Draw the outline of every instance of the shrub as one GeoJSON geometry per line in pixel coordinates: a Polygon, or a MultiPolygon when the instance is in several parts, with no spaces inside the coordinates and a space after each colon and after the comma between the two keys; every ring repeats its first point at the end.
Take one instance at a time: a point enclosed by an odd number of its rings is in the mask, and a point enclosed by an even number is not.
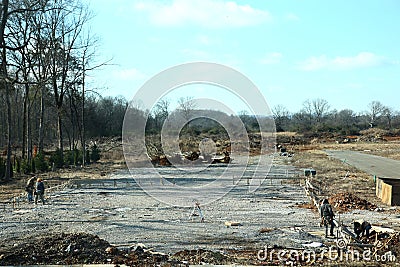
{"type": "Polygon", "coordinates": [[[0,157],[0,179],[4,178],[5,176],[5,172],[6,170],[5,161],[3,160],[4,159],[0,157]]]}
{"type": "Polygon", "coordinates": [[[61,152],[60,149],[57,149],[56,151],[51,154],[50,161],[55,167],[59,168],[63,167],[64,163],[63,157],[61,152]]]}
{"type": "Polygon", "coordinates": [[[17,173],[21,173],[21,158],[19,157],[18,156],[15,160],[15,172],[17,173]]]}
{"type": "Polygon", "coordinates": [[[21,162],[21,171],[23,174],[27,174],[31,173],[31,167],[32,167],[28,160],[24,159],[21,162]]]}
{"type": "Polygon", "coordinates": [[[83,155],[81,150],[76,149],[73,151],[74,161],[74,165],[81,164],[83,163],[83,155]]]}
{"type": "Polygon", "coordinates": [[[36,172],[36,167],[35,160],[32,160],[31,163],[31,172],[34,173],[36,172]]]}
{"type": "Polygon", "coordinates": [[[81,150],[75,149],[70,151],[69,151],[65,154],[65,158],[64,159],[65,163],[69,164],[70,165],[75,165],[82,164],[83,159],[81,150]]]}
{"type": "Polygon", "coordinates": [[[100,158],[100,151],[95,143],[92,148],[91,155],[90,154],[90,159],[91,161],[96,163],[100,158]]]}
{"type": "Polygon", "coordinates": [[[85,164],[90,164],[90,152],[87,148],[87,150],[85,150],[86,155],[85,156],[85,164]]]}
{"type": "Polygon", "coordinates": [[[48,170],[49,169],[49,165],[44,156],[43,153],[38,153],[40,154],[37,154],[33,161],[35,166],[38,171],[44,172],[48,170]]]}

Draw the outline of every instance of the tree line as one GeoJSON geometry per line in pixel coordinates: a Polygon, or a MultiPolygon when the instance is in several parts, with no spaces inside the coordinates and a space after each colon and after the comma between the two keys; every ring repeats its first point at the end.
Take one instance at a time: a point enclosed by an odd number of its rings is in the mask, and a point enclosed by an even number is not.
{"type": "Polygon", "coordinates": [[[282,105],[278,105],[272,108],[272,111],[276,125],[276,130],[279,132],[285,131],[318,133],[319,132],[329,132],[344,135],[357,135],[360,131],[372,128],[378,128],[390,131],[394,131],[400,129],[400,112],[393,109],[385,105],[378,101],[373,101],[366,106],[366,111],[357,113],[350,109],[338,110],[331,108],[327,100],[321,99],[304,100],[301,111],[291,113],[282,105]]]}
{"type": "MultiPolygon", "coordinates": [[[[332,108],[327,100],[323,99],[308,99],[303,102],[302,107],[298,112],[291,112],[284,106],[280,104],[273,107],[271,110],[277,132],[282,132],[287,131],[305,133],[325,133],[323,132],[335,133],[339,135],[358,135],[360,131],[372,128],[377,128],[391,131],[394,133],[400,132],[400,112],[393,109],[385,105],[378,101],[373,101],[368,104],[364,112],[356,112],[350,109],[339,110],[332,108]]],[[[163,99],[159,101],[151,111],[147,111],[142,114],[148,114],[146,129],[149,133],[153,134],[161,131],[166,119],[170,116],[170,120],[178,115],[184,120],[189,121],[191,116],[197,112],[195,102],[192,97],[183,97],[178,100],[178,105],[177,110],[172,112],[170,109],[170,101],[163,99]]],[[[260,130],[259,123],[264,123],[269,120],[263,120],[262,116],[249,115],[246,111],[239,112],[239,117],[248,132],[256,132],[260,130]]],[[[208,120],[207,125],[199,125],[199,123],[190,123],[197,129],[192,129],[192,132],[198,132],[198,130],[216,132],[220,131],[221,127],[209,121],[208,120]]],[[[217,115],[223,121],[229,120],[229,115],[217,115]]],[[[214,116],[222,112],[214,111],[214,116]]]]}

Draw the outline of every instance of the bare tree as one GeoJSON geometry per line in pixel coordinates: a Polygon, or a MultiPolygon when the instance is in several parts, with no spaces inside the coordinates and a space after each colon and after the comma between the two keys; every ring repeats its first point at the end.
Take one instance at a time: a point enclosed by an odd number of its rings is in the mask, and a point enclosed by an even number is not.
{"type": "Polygon", "coordinates": [[[12,122],[11,101],[10,97],[12,88],[15,81],[15,77],[10,77],[8,69],[9,65],[8,58],[8,54],[22,48],[28,44],[24,43],[21,47],[16,47],[15,44],[9,43],[9,36],[17,35],[14,28],[10,27],[9,23],[12,17],[21,14],[26,14],[32,12],[38,11],[45,1],[36,0],[19,2],[21,1],[12,1],[11,4],[9,0],[1,0],[0,13],[0,53],[1,57],[0,64],[0,81],[2,89],[5,91],[5,99],[7,110],[7,148],[6,171],[5,178],[10,180],[12,172],[11,164],[12,142],[13,133],[12,130],[12,122]]]}
{"type": "MultiPolygon", "coordinates": [[[[39,126],[38,147],[39,153],[42,153],[44,148],[45,110],[45,98],[48,93],[47,86],[48,82],[50,79],[50,55],[48,46],[49,42],[49,39],[47,35],[48,31],[46,21],[47,14],[46,13],[50,11],[44,8],[43,9],[35,13],[31,20],[31,25],[35,31],[30,41],[30,45],[32,48],[32,57],[31,67],[32,65],[31,73],[35,78],[37,86],[38,93],[40,98],[39,126]]],[[[51,5],[47,8],[51,9],[51,5]]]]}
{"type": "Polygon", "coordinates": [[[303,121],[305,116],[306,117],[308,121],[310,128],[313,122],[313,108],[312,101],[308,99],[307,100],[303,102],[303,106],[300,112],[301,113],[304,115],[299,117],[303,117],[303,121]]]}
{"type": "Polygon", "coordinates": [[[168,118],[170,110],[169,112],[170,101],[169,100],[164,98],[158,101],[155,107],[154,114],[155,123],[157,128],[160,129],[167,118],[168,118]]]}
{"type": "MultiPolygon", "coordinates": [[[[15,74],[14,83],[20,86],[24,93],[22,94],[23,98],[22,135],[22,158],[28,157],[28,162],[31,162],[32,153],[31,118],[31,107],[36,98],[38,81],[34,71],[38,65],[37,58],[37,47],[34,45],[37,33],[39,31],[34,22],[35,15],[44,12],[44,9],[40,10],[38,9],[30,12],[17,13],[9,18],[9,27],[15,33],[7,37],[9,43],[18,48],[10,54],[9,60],[10,62],[10,70],[15,74]]],[[[21,3],[21,6],[17,6],[14,8],[23,8],[25,3],[21,3]]]]}
{"type": "Polygon", "coordinates": [[[272,110],[273,116],[275,121],[276,129],[279,133],[279,131],[283,131],[286,129],[284,129],[289,120],[290,114],[290,112],[282,105],[276,105],[272,110]]]}
{"type": "Polygon", "coordinates": [[[190,120],[193,114],[194,109],[196,108],[196,104],[193,98],[194,97],[182,97],[178,99],[178,101],[179,109],[183,117],[188,123],[189,125],[189,120],[190,120]]]}
{"type": "Polygon", "coordinates": [[[368,105],[369,109],[368,113],[369,119],[370,119],[369,124],[371,128],[375,127],[380,117],[383,113],[385,109],[385,107],[381,102],[377,101],[373,101],[368,105]]]}
{"type": "Polygon", "coordinates": [[[0,31],[0,38],[1,56],[0,75],[2,86],[2,88],[5,92],[5,99],[7,110],[7,150],[6,169],[5,178],[10,180],[11,176],[11,140],[12,136],[11,125],[12,118],[11,117],[11,105],[10,94],[11,86],[10,81],[8,76],[7,63],[7,51],[8,49],[5,38],[7,22],[9,18],[9,0],[2,0],[1,12],[0,31]]]}
{"type": "Polygon", "coordinates": [[[312,99],[312,104],[313,112],[315,116],[316,120],[317,123],[321,123],[324,117],[327,113],[329,111],[330,107],[327,101],[323,99],[314,99],[313,101],[312,99]]]}
{"type": "Polygon", "coordinates": [[[385,107],[383,111],[382,110],[382,115],[385,117],[387,124],[388,129],[391,130],[392,128],[392,122],[394,115],[395,117],[395,112],[392,108],[388,107],[385,107]]]}
{"type": "Polygon", "coordinates": [[[79,0],[72,1],[60,0],[53,3],[53,8],[45,19],[48,26],[47,31],[49,49],[49,53],[51,58],[50,65],[51,89],[53,93],[55,105],[57,109],[57,124],[58,146],[59,151],[62,159],[64,150],[63,139],[63,104],[65,95],[71,87],[77,83],[81,77],[81,71],[79,61],[79,56],[77,53],[81,47],[79,40],[84,26],[88,21],[90,17],[87,8],[81,4],[79,0]]]}

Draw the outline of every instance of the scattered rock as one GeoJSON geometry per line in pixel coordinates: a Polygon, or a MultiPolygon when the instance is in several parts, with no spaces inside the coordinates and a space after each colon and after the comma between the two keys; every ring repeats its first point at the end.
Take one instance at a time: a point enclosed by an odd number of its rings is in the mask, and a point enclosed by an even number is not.
{"type": "Polygon", "coordinates": [[[239,222],[231,221],[226,221],[225,224],[225,226],[229,227],[234,226],[239,226],[243,225],[239,222]]]}
{"type": "Polygon", "coordinates": [[[105,251],[107,254],[111,254],[113,255],[118,253],[118,249],[114,247],[110,246],[111,247],[107,247],[105,251]]]}
{"type": "Polygon", "coordinates": [[[268,233],[274,230],[275,229],[269,228],[261,228],[259,231],[259,233],[268,233]]]}
{"type": "Polygon", "coordinates": [[[229,260],[228,256],[225,255],[219,252],[210,251],[208,250],[199,249],[197,250],[186,250],[178,252],[171,256],[171,258],[182,262],[183,261],[187,262],[189,264],[205,264],[203,263],[210,264],[230,264],[230,260],[229,260]]]}

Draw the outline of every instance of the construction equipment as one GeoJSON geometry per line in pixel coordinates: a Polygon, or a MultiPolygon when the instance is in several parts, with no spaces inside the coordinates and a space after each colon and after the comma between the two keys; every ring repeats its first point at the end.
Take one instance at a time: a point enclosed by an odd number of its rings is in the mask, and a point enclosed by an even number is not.
{"type": "Polygon", "coordinates": [[[194,207],[190,215],[189,214],[189,219],[190,219],[194,216],[199,216],[200,218],[200,222],[204,222],[205,219],[204,218],[202,211],[200,207],[200,204],[197,200],[194,205],[194,207]]]}

